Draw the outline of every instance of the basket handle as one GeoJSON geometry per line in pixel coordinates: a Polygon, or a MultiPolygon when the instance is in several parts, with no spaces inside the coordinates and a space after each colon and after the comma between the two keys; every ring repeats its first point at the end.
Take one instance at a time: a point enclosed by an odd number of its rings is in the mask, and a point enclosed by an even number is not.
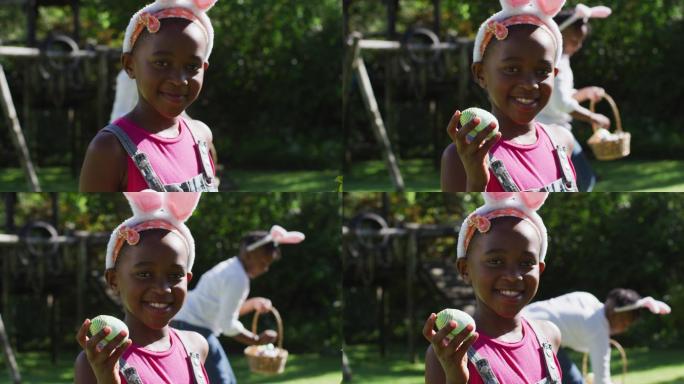
{"type": "MultiPolygon", "coordinates": [[[[621,132],[623,131],[621,119],[619,111],[617,105],[611,96],[606,93],[604,93],[603,97],[610,105],[612,109],[615,118],[616,124],[616,132],[621,132]]],[[[594,100],[590,100],[590,110],[593,114],[595,111],[595,106],[596,102],[594,100]]],[[[592,122],[592,129],[595,133],[599,128],[596,124],[592,122]]]]}
{"type": "MultiPolygon", "coordinates": [[[[279,349],[282,349],[283,339],[283,328],[282,319],[279,313],[276,308],[272,306],[270,310],[273,314],[277,322],[278,334],[278,339],[277,343],[279,349]]],[[[258,319],[260,315],[259,312],[255,311],[252,323],[252,333],[257,334],[258,319]]]]}
{"type": "MultiPolygon", "coordinates": [[[[621,379],[622,384],[626,382],[627,367],[627,363],[626,353],[621,345],[617,341],[613,339],[609,339],[610,344],[617,349],[621,356],[622,366],[622,381],[621,379]]],[[[588,372],[588,353],[584,353],[582,361],[582,376],[586,379],[588,372]]]]}

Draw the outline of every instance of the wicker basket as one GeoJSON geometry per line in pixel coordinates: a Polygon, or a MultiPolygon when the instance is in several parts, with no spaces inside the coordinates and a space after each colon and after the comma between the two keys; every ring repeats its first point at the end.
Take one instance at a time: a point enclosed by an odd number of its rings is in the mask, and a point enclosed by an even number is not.
{"type": "MultiPolygon", "coordinates": [[[[247,358],[251,372],[270,375],[279,374],[284,371],[285,366],[288,355],[288,351],[282,348],[283,338],[283,326],[281,316],[274,306],[271,311],[276,319],[278,331],[278,340],[276,350],[277,354],[274,356],[259,355],[259,350],[257,345],[253,345],[246,348],[244,352],[247,358]]],[[[259,312],[255,312],[252,324],[252,332],[257,334],[257,325],[259,316],[259,312]]]]}
{"type": "MultiPolygon", "coordinates": [[[[623,131],[620,115],[617,105],[608,94],[604,94],[603,98],[610,104],[615,118],[616,129],[612,134],[617,136],[617,140],[604,140],[599,133],[599,128],[596,124],[592,123],[592,127],[594,134],[588,139],[588,143],[597,159],[602,160],[613,160],[625,157],[630,154],[630,145],[631,133],[623,131]]],[[[595,112],[595,103],[592,99],[590,103],[590,111],[595,112]]]]}
{"type": "MultiPolygon", "coordinates": [[[[610,338],[610,345],[618,350],[621,356],[622,366],[622,377],[620,382],[623,384],[626,382],[627,366],[627,360],[626,353],[621,345],[616,341],[610,338]]],[[[593,384],[593,378],[589,379],[588,366],[588,355],[586,352],[583,357],[582,366],[582,374],[587,384],[593,384]]]]}

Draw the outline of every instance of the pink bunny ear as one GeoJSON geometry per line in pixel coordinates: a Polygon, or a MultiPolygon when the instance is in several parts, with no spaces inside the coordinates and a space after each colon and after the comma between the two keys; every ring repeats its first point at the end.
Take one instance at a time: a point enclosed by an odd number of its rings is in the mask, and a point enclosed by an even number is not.
{"type": "Polygon", "coordinates": [[[282,226],[274,225],[271,229],[270,233],[272,238],[275,243],[282,244],[295,244],[300,242],[304,240],[306,236],[302,233],[297,231],[286,231],[282,226]]]}
{"type": "Polygon", "coordinates": [[[155,192],[124,192],[125,196],[131,205],[135,213],[136,212],[144,213],[153,212],[161,208],[162,204],[162,194],[155,192]]]}
{"type": "Polygon", "coordinates": [[[201,193],[199,192],[166,192],[166,206],[171,214],[180,221],[183,222],[187,220],[193,212],[199,200],[201,193]]]}
{"type": "Polygon", "coordinates": [[[521,192],[520,195],[521,200],[525,203],[526,206],[534,210],[538,210],[543,204],[548,196],[548,192],[521,192]]]}
{"type": "Polygon", "coordinates": [[[538,7],[544,14],[548,16],[553,17],[559,12],[565,3],[565,0],[537,0],[538,7]]]}
{"type": "Polygon", "coordinates": [[[214,6],[217,0],[194,0],[194,3],[197,8],[206,12],[207,11],[212,7],[214,6]]]}
{"type": "Polygon", "coordinates": [[[503,0],[502,3],[502,8],[506,8],[504,3],[508,3],[511,7],[517,8],[525,5],[531,2],[529,1],[531,0],[503,0]]]}
{"type": "Polygon", "coordinates": [[[591,8],[591,17],[594,18],[605,18],[612,14],[612,9],[606,6],[597,6],[591,8]]]}
{"type": "Polygon", "coordinates": [[[515,195],[515,192],[486,192],[483,194],[486,200],[491,201],[499,201],[508,199],[515,195]]]}
{"type": "Polygon", "coordinates": [[[671,311],[671,309],[666,303],[656,300],[649,296],[638,301],[637,303],[640,307],[644,307],[648,309],[655,314],[669,314],[671,311]]]}

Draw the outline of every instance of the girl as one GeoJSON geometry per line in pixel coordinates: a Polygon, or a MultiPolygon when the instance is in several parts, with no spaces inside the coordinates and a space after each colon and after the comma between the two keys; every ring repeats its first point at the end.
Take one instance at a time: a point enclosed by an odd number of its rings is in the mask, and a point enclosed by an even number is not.
{"type": "Polygon", "coordinates": [[[130,331],[130,339],[118,346],[127,335],[124,330],[106,345],[98,345],[111,330],[108,326],[88,339],[87,334],[91,321],[86,318],[76,337],[83,350],[75,361],[75,383],[192,383],[203,384],[208,382],[203,364],[208,352],[208,343],[199,333],[174,330],[168,325],[172,318],[181,308],[187,295],[187,285],[193,276],[191,272],[195,257],[193,237],[184,223],[192,213],[199,199],[199,193],[150,193],[142,192],[126,194],[135,215],[118,226],[111,236],[107,247],[105,276],[110,287],[120,296],[124,311],[124,320],[130,331]]]}
{"type": "MultiPolygon", "coordinates": [[[[579,3],[575,8],[562,11],[554,19],[559,25],[563,39],[563,54],[558,66],[559,70],[554,82],[554,89],[550,101],[538,116],[538,121],[547,124],[555,124],[571,130],[571,120],[576,119],[595,124],[606,129],[610,127],[610,120],[604,115],[592,112],[586,108],[582,107],[579,103],[588,100],[599,101],[605,93],[602,88],[593,86],[578,90],[574,88],[574,78],[570,63],[570,57],[580,49],[590,30],[588,22],[589,18],[605,18],[611,14],[611,9],[605,6],[589,7],[579,3]]],[[[577,171],[577,183],[579,191],[592,191],[596,178],[579,142],[574,138],[574,148],[571,160],[577,171]]]]}
{"type": "Polygon", "coordinates": [[[90,144],[85,157],[80,178],[80,191],[139,191],[147,188],[159,191],[216,191],[214,165],[209,154],[212,135],[208,127],[199,121],[182,118],[181,114],[198,97],[213,45],[213,28],[206,12],[217,0],[158,0],[135,13],[127,28],[123,43],[122,65],[128,76],[136,81],[139,100],[134,109],[99,132],[90,144]]]}
{"type": "Polygon", "coordinates": [[[478,332],[466,340],[473,328],[470,324],[450,341],[445,336],[458,325],[453,320],[438,332],[433,331],[436,316],[433,312],[425,323],[423,334],[431,344],[426,353],[425,381],[429,384],[477,384],[560,383],[560,368],[555,356],[560,342],[560,332],[552,323],[544,321],[529,322],[519,314],[536,293],[540,276],[545,266],[544,260],[548,242],[546,229],[542,220],[536,212],[547,197],[547,193],[532,193],[497,193],[485,194],[485,204],[469,215],[464,221],[459,234],[457,249],[457,267],[463,279],[473,287],[476,299],[476,307],[474,317],[478,332]]]}
{"type": "Polygon", "coordinates": [[[471,141],[466,140],[466,135],[480,123],[479,117],[474,119],[464,126],[459,125],[460,111],[456,111],[446,129],[454,142],[446,148],[442,156],[441,181],[442,191],[519,191],[523,190],[576,191],[574,169],[569,159],[574,141],[568,131],[556,126],[545,126],[535,121],[535,117],[547,103],[553,88],[553,81],[562,52],[562,38],[557,25],[552,18],[564,4],[563,0],[501,0],[503,10],[493,15],[480,26],[475,42],[472,71],[477,83],[487,91],[492,106],[491,111],[500,124],[499,131],[491,140],[484,140],[495,128],[495,123],[490,124],[471,141]]]}
{"type": "Polygon", "coordinates": [[[222,333],[245,345],[261,345],[276,342],[278,334],[273,330],[265,330],[259,334],[255,334],[246,329],[238,318],[252,312],[264,313],[271,309],[271,300],[261,297],[254,297],[247,299],[250,288],[250,281],[267,272],[271,264],[280,258],[280,244],[295,244],[304,240],[304,234],[296,231],[288,231],[275,224],[269,232],[263,231],[255,231],[247,234],[241,239],[239,255],[223,261],[202,275],[197,285],[188,295],[188,303],[176,316],[172,325],[177,328],[197,331],[208,339],[210,347],[206,365],[211,382],[234,384],[236,380],[228,359],[218,339],[222,333]]]}

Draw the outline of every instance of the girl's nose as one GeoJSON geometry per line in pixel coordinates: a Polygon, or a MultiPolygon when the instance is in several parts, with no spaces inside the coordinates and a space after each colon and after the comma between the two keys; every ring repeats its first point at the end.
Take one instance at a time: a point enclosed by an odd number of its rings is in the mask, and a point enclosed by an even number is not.
{"type": "Polygon", "coordinates": [[[177,70],[172,73],[169,80],[176,85],[187,85],[189,81],[190,76],[189,76],[182,70],[177,70]]]}

